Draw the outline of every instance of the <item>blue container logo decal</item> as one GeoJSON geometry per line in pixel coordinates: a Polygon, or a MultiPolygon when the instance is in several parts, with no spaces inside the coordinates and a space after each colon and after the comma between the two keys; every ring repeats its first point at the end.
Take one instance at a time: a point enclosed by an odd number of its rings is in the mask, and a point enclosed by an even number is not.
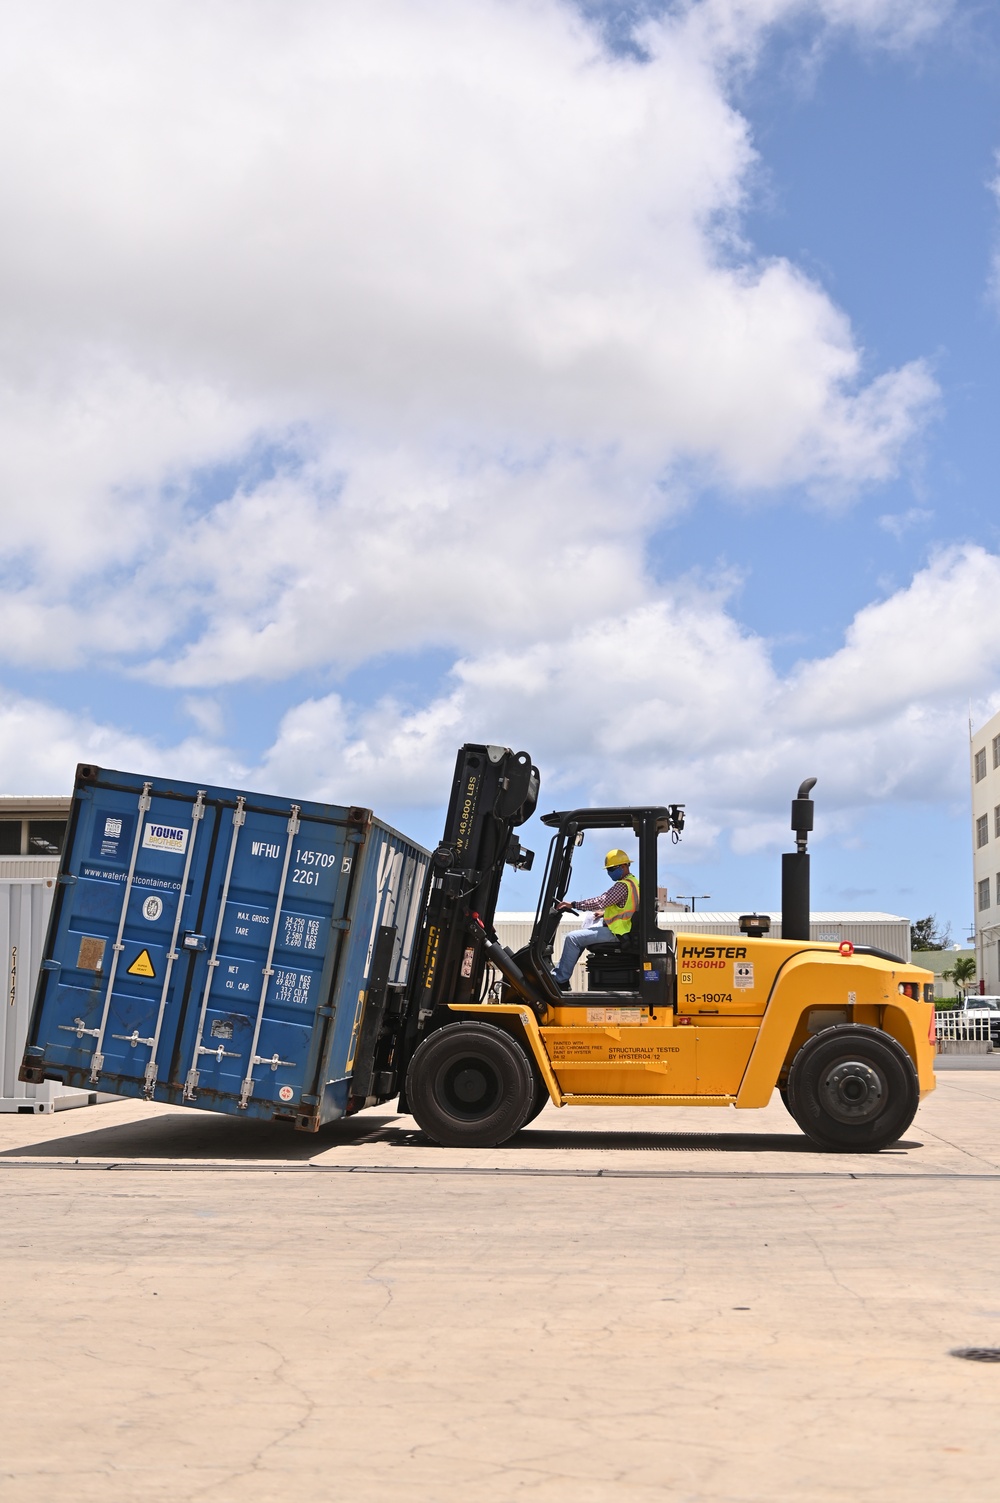
{"type": "Polygon", "coordinates": [[[134,815],[114,811],[97,811],[90,851],[91,859],[127,862],[130,853],[135,823],[134,815]]]}
{"type": "Polygon", "coordinates": [[[188,828],[151,822],[144,827],[142,845],[144,849],[170,852],[174,854],[183,855],[186,851],[189,832],[188,828]]]}

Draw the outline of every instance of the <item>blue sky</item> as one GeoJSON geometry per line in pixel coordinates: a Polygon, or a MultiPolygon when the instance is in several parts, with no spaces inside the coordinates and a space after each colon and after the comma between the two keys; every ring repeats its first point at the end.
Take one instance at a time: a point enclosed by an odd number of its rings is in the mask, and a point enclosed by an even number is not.
{"type": "MultiPolygon", "coordinates": [[[[0,782],[6,792],[60,792],[82,759],[371,805],[428,844],[437,839],[455,746],[464,739],[504,740],[531,750],[543,770],[543,806],[628,799],[687,803],[690,829],[665,875],[672,891],[709,893],[714,907],[776,906],[789,797],[802,776],[818,775],[813,905],[939,914],[963,938],[971,916],[966,723],[1000,708],[1000,640],[991,625],[1000,572],[998,464],[1000,21],[994,6],[919,0],[700,0],[665,6],[502,0],[318,4],[125,5],[41,0],[3,17],[0,174],[13,233],[0,250],[0,499],[6,519],[0,551],[0,782]]],[[[534,879],[514,878],[507,905],[533,906],[534,879]]]]}

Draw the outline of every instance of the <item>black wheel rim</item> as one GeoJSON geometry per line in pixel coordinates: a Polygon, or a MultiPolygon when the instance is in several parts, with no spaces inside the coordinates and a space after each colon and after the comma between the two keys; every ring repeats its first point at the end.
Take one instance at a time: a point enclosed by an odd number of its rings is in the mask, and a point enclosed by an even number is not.
{"type": "Polygon", "coordinates": [[[881,1113],[887,1103],[887,1084],[881,1073],[869,1063],[858,1060],[840,1060],[824,1073],[819,1084],[819,1098],[826,1111],[839,1122],[853,1124],[869,1123],[881,1113]]]}
{"type": "Polygon", "coordinates": [[[490,1062],[478,1056],[470,1055],[453,1062],[444,1070],[441,1080],[441,1093],[449,1110],[457,1116],[471,1120],[488,1116],[500,1102],[503,1087],[498,1071],[490,1062]]]}

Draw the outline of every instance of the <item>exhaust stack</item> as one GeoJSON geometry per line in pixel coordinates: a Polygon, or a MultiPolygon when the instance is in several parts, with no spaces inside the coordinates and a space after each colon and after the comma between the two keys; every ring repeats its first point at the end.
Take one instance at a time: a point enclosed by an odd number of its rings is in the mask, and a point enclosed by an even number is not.
{"type": "Polygon", "coordinates": [[[810,937],[810,859],[807,848],[808,836],[813,828],[814,805],[810,794],[818,779],[812,777],[803,781],[791,806],[791,826],[796,836],[796,852],[782,854],[782,938],[808,941],[810,937]]]}

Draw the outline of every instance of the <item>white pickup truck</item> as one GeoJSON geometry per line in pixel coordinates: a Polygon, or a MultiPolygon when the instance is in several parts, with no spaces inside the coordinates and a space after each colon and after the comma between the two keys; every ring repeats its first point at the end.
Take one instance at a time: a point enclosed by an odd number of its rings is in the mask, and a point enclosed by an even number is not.
{"type": "Polygon", "coordinates": [[[995,1048],[1000,1047],[1000,996],[986,996],[970,993],[961,1002],[956,1012],[964,1019],[981,1018],[988,1021],[990,1037],[995,1048]]]}

